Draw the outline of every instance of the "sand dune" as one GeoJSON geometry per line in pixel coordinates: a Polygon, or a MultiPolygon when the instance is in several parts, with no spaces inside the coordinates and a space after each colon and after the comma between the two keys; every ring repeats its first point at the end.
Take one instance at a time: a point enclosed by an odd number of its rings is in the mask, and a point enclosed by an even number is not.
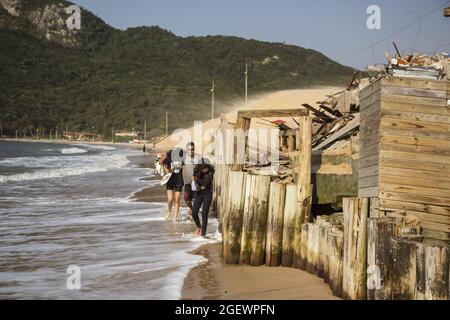
{"type": "MultiPolygon", "coordinates": [[[[340,91],[343,88],[333,87],[320,87],[320,88],[288,90],[271,93],[263,94],[250,100],[248,105],[242,104],[233,104],[232,111],[225,114],[226,120],[231,123],[235,123],[237,112],[241,110],[272,109],[286,109],[301,108],[302,103],[307,103],[311,105],[315,105],[317,101],[323,100],[325,96],[334,92],[340,91]]],[[[155,147],[160,151],[166,151],[176,146],[180,147],[184,147],[187,142],[194,140],[199,147],[200,137],[194,134],[194,126],[188,129],[179,130],[158,143],[155,147]]],[[[208,153],[212,135],[220,123],[220,118],[208,121],[202,123],[202,149],[203,153],[208,153]]],[[[269,127],[269,124],[263,120],[255,119],[252,123],[252,128],[269,127]]],[[[290,127],[295,128],[296,124],[290,119],[285,119],[290,127]]],[[[197,127],[195,131],[199,131],[200,127],[197,127]]]]}

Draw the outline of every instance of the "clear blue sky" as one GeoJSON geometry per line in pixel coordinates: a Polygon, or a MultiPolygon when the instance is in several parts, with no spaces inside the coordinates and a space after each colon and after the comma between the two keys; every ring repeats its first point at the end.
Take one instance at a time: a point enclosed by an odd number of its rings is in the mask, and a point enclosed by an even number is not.
{"type": "Polygon", "coordinates": [[[129,27],[157,25],[173,32],[179,36],[232,35],[252,39],[274,42],[284,42],[316,50],[343,64],[359,68],[375,62],[385,63],[384,50],[394,51],[391,41],[395,40],[401,51],[411,47],[424,52],[434,52],[438,50],[450,53],[450,19],[443,16],[442,9],[438,10],[393,36],[370,48],[347,58],[349,54],[371,45],[413,22],[441,5],[450,6],[450,1],[438,0],[398,0],[394,1],[356,0],[331,1],[327,0],[304,1],[294,0],[138,0],[72,0],[77,4],[93,12],[115,28],[124,29],[129,27]],[[366,12],[367,6],[377,4],[381,10],[381,30],[369,30],[366,26],[366,21],[369,16],[366,12]]]}

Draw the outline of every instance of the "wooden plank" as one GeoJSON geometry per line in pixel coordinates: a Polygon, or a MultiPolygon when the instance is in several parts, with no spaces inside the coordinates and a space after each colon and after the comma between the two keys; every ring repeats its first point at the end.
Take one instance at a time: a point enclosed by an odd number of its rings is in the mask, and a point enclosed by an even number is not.
{"type": "MultiPolygon", "coordinates": [[[[450,165],[450,157],[446,156],[433,155],[413,153],[411,152],[406,152],[386,150],[380,150],[379,155],[380,153],[380,159],[387,158],[393,159],[408,160],[413,160],[419,162],[450,165]]],[[[420,165],[423,166],[423,164],[420,165]]]]}
{"type": "Polygon", "coordinates": [[[313,148],[313,151],[321,150],[322,148],[335,141],[349,132],[354,129],[358,127],[360,123],[359,113],[355,114],[355,118],[353,119],[342,128],[336,132],[332,134],[329,138],[326,139],[321,143],[313,148]]]}
{"type": "MultiPolygon", "coordinates": [[[[402,186],[412,186],[428,188],[447,190],[450,191],[450,187],[450,180],[444,181],[433,180],[420,178],[395,176],[387,175],[382,173],[380,176],[380,185],[384,185],[385,183],[401,185],[402,186]]],[[[450,198],[450,192],[449,193],[450,198]]]]}
{"type": "Polygon", "coordinates": [[[246,155],[247,145],[247,134],[250,127],[251,119],[246,117],[238,116],[236,124],[236,130],[234,140],[234,162],[232,167],[232,171],[242,171],[243,169],[246,155]]]}
{"type": "Polygon", "coordinates": [[[420,170],[426,172],[446,172],[446,173],[450,172],[450,165],[444,164],[424,162],[417,162],[414,158],[406,159],[402,157],[399,159],[394,158],[392,154],[390,158],[386,157],[382,157],[380,160],[380,167],[401,168],[407,169],[420,170]]]}
{"type": "Polygon", "coordinates": [[[378,80],[373,83],[367,86],[363,89],[361,90],[359,94],[360,100],[363,100],[377,92],[380,91],[381,87],[381,82],[382,81],[378,80]]]}
{"type": "Polygon", "coordinates": [[[400,128],[393,126],[383,126],[381,132],[385,135],[395,135],[408,137],[421,138],[426,138],[442,140],[448,140],[449,138],[449,133],[445,132],[444,133],[438,132],[432,132],[424,130],[408,130],[400,128]]]}
{"type": "Polygon", "coordinates": [[[382,78],[381,82],[383,86],[392,86],[412,88],[422,89],[437,90],[447,90],[448,81],[436,80],[429,80],[409,78],[395,77],[390,77],[388,78],[382,78]]]}
{"type": "Polygon", "coordinates": [[[418,97],[413,96],[393,95],[382,95],[381,97],[381,101],[383,102],[394,103],[404,103],[409,104],[431,106],[442,107],[446,107],[447,103],[446,99],[440,98],[418,97]]]}
{"type": "Polygon", "coordinates": [[[396,212],[400,212],[406,217],[416,217],[420,219],[420,221],[422,221],[438,223],[446,225],[450,225],[450,216],[440,215],[429,213],[417,211],[401,210],[400,211],[397,209],[393,208],[383,207],[383,210],[396,212]]]}
{"type": "Polygon", "coordinates": [[[376,117],[379,119],[380,114],[378,113],[377,115],[377,112],[379,112],[381,108],[381,102],[379,101],[377,101],[369,105],[365,108],[364,109],[360,109],[360,113],[361,123],[363,119],[369,118],[376,117]]]}
{"type": "Polygon", "coordinates": [[[376,142],[375,143],[369,144],[363,144],[361,148],[360,146],[359,154],[360,158],[364,158],[379,154],[380,145],[376,142]]]}
{"type": "Polygon", "coordinates": [[[365,158],[360,158],[359,161],[359,169],[370,167],[376,165],[378,165],[379,161],[379,156],[378,154],[365,158]]]}
{"type": "Polygon", "coordinates": [[[417,132],[420,131],[428,133],[438,133],[443,134],[444,137],[450,137],[450,128],[449,124],[445,123],[433,123],[414,120],[404,120],[386,117],[382,117],[381,120],[381,128],[395,128],[401,130],[413,131],[417,132]]]}
{"type": "Polygon", "coordinates": [[[408,211],[417,212],[423,212],[428,214],[432,214],[442,216],[450,216],[450,206],[439,206],[433,205],[426,203],[416,203],[396,200],[380,199],[379,204],[380,208],[388,208],[408,211]]]}
{"type": "Polygon", "coordinates": [[[437,188],[425,187],[406,185],[402,185],[398,183],[385,183],[387,182],[381,183],[380,181],[379,187],[381,191],[392,192],[397,192],[401,193],[410,194],[412,198],[414,194],[415,195],[420,195],[432,197],[438,197],[442,199],[447,201],[447,204],[450,203],[450,190],[439,189],[437,188]]]}
{"type": "Polygon", "coordinates": [[[358,178],[364,178],[366,177],[378,175],[379,170],[379,166],[377,165],[375,165],[373,166],[359,169],[358,174],[358,178]]]}
{"type": "Polygon", "coordinates": [[[310,113],[306,110],[302,109],[269,109],[265,110],[242,110],[238,112],[238,117],[249,118],[261,118],[282,117],[293,117],[308,116],[309,114],[310,113]]]}
{"type": "Polygon", "coordinates": [[[424,227],[422,233],[425,238],[427,238],[436,239],[446,241],[450,241],[450,233],[446,232],[432,230],[425,228],[424,227]]]}
{"type": "Polygon", "coordinates": [[[391,111],[406,112],[437,115],[450,116],[450,108],[446,106],[419,105],[408,103],[381,102],[381,110],[391,111]]]}
{"type": "Polygon", "coordinates": [[[446,232],[450,232],[450,225],[446,224],[437,223],[435,222],[424,221],[420,223],[422,227],[425,228],[432,230],[446,232]]]}
{"type": "Polygon", "coordinates": [[[376,175],[374,176],[372,176],[361,178],[358,179],[358,188],[361,189],[367,188],[374,187],[378,186],[378,176],[376,175]]]}
{"type": "Polygon", "coordinates": [[[449,141],[440,139],[436,139],[420,137],[415,137],[395,135],[388,135],[381,132],[381,142],[389,143],[404,144],[418,146],[424,146],[440,148],[449,148],[449,141]]]}
{"type": "Polygon", "coordinates": [[[392,119],[411,120],[415,121],[432,122],[447,124],[450,129],[450,116],[441,115],[427,114],[411,112],[404,112],[388,110],[381,110],[381,118],[387,117],[392,119]]]}
{"type": "Polygon", "coordinates": [[[335,118],[333,118],[318,110],[310,105],[306,103],[305,103],[301,105],[310,111],[316,116],[319,118],[328,122],[330,122],[335,118]]]}
{"type": "Polygon", "coordinates": [[[378,185],[377,187],[359,188],[358,191],[358,197],[362,198],[377,197],[378,197],[379,191],[378,185]]]}
{"type": "Polygon", "coordinates": [[[395,95],[414,96],[418,97],[439,98],[446,98],[447,94],[446,90],[433,90],[413,88],[402,87],[388,86],[383,86],[381,90],[381,94],[384,95],[395,95]]]}
{"type": "MultiPolygon", "coordinates": [[[[388,143],[382,142],[379,146],[380,151],[381,150],[396,151],[412,153],[416,153],[422,155],[430,155],[443,156],[450,157],[450,153],[450,148],[439,148],[427,146],[420,146],[404,144],[396,143],[388,143]]],[[[368,148],[366,152],[370,151],[368,148]]],[[[360,153],[361,155],[361,150],[360,153]]]]}
{"type": "Polygon", "coordinates": [[[360,110],[361,110],[365,109],[371,105],[380,101],[382,101],[381,96],[381,91],[379,91],[365,98],[360,100],[360,110]]]}
{"type": "Polygon", "coordinates": [[[408,202],[421,204],[422,203],[439,206],[447,206],[450,200],[445,198],[440,197],[436,197],[419,194],[413,195],[409,193],[398,192],[394,191],[382,190],[380,192],[380,199],[392,200],[408,202]]]}
{"type": "Polygon", "coordinates": [[[361,171],[363,170],[372,169],[371,171],[367,171],[369,173],[375,172],[373,168],[377,168],[377,173],[379,169],[380,174],[391,176],[402,177],[406,177],[426,179],[430,180],[443,181],[450,181],[450,172],[439,171],[433,172],[416,169],[395,168],[389,167],[383,165],[379,167],[381,168],[376,167],[372,167],[366,168],[359,171],[359,177],[361,177],[361,174],[366,174],[366,171],[361,171]]]}

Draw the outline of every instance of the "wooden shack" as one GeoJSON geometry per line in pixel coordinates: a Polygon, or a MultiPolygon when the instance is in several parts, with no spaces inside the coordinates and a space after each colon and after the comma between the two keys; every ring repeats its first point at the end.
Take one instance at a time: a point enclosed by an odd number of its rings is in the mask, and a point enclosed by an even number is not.
{"type": "Polygon", "coordinates": [[[376,198],[379,211],[388,214],[398,214],[417,220],[424,237],[446,241],[450,241],[450,81],[443,81],[396,77],[380,78],[360,92],[360,140],[358,186],[358,197],[376,198]]]}

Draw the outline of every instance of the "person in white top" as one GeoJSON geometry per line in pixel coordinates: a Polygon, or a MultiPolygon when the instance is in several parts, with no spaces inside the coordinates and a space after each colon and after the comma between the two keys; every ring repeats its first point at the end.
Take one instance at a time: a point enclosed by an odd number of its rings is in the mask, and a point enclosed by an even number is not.
{"type": "Polygon", "coordinates": [[[184,199],[189,210],[189,215],[192,216],[192,202],[194,198],[194,192],[192,189],[191,184],[194,179],[194,169],[196,165],[201,163],[202,159],[200,155],[195,153],[195,146],[193,142],[189,142],[186,146],[186,150],[185,157],[183,163],[183,170],[184,192],[184,199]]]}

